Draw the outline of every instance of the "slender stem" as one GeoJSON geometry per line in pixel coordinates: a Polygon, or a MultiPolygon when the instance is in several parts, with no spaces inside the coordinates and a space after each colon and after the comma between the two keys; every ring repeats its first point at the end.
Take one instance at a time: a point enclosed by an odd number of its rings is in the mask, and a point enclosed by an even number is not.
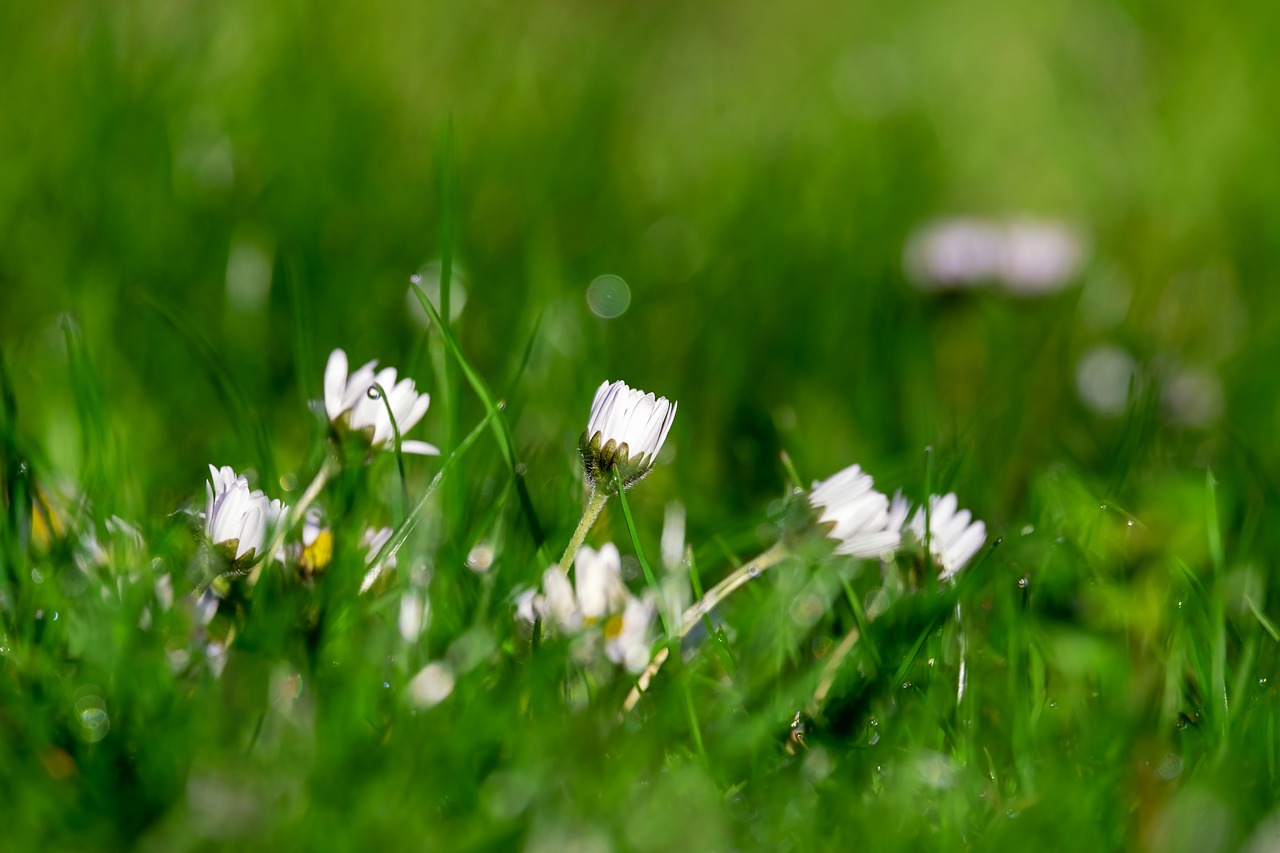
{"type": "Polygon", "coordinates": [[[594,487],[582,517],[558,565],[564,573],[568,574],[577,552],[583,543],[587,534],[597,519],[609,497],[609,490],[594,487]]]}
{"type": "MultiPolygon", "coordinates": [[[[684,612],[676,637],[671,645],[676,645],[691,632],[698,622],[730,594],[762,574],[765,570],[779,562],[790,553],[782,542],[778,542],[753,560],[737,569],[705,594],[684,612]]],[[[646,690],[652,678],[659,670],[670,654],[670,646],[663,646],[653,657],[624,702],[622,710],[627,714],[638,702],[641,694],[646,690]]]]}
{"type": "Polygon", "coordinates": [[[402,521],[409,504],[409,497],[403,457],[401,434],[387,392],[380,383],[375,382],[368,391],[368,397],[373,398],[380,398],[384,405],[393,433],[393,453],[396,461],[399,476],[401,496],[400,517],[396,520],[398,525],[402,521]]]}
{"type": "Polygon", "coordinates": [[[844,661],[852,651],[860,636],[860,630],[855,626],[846,635],[828,659],[823,669],[818,685],[813,694],[809,703],[808,712],[811,717],[816,716],[834,683],[837,672],[844,661]]]}
{"type": "MultiPolygon", "coordinates": [[[[621,479],[620,473],[615,468],[615,482],[619,500],[630,536],[647,583],[657,601],[662,602],[662,592],[652,569],[644,554],[643,550],[625,492],[625,487],[621,479]]],[[[663,626],[664,633],[671,639],[671,631],[670,618],[666,608],[659,605],[659,613],[663,626]]]]}
{"type": "Polygon", "coordinates": [[[701,619],[708,614],[726,597],[760,575],[764,571],[782,560],[789,553],[785,545],[779,542],[745,565],[737,569],[705,594],[685,611],[682,617],[678,636],[682,639],[687,636],[701,619]]]}

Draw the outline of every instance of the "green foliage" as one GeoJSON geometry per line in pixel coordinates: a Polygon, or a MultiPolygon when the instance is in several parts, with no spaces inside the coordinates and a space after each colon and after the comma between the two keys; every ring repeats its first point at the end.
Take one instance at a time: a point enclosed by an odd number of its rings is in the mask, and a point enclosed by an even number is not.
{"type": "Polygon", "coordinates": [[[1277,227],[1275,6],[983,0],[949,4],[549,4],[174,4],[145,0],[127,4],[5,4],[0,17],[0,619],[0,818],[12,849],[388,848],[813,849],[1221,849],[1274,843],[1279,793],[1276,483],[1277,227]],[[587,541],[619,545],[634,594],[690,583],[696,596],[774,544],[808,509],[794,489],[858,461],[887,493],[952,492],[988,526],[988,545],[951,585],[923,559],[856,563],[807,540],[705,618],[656,675],[632,712],[620,714],[636,676],[599,658],[584,663],[581,640],[523,624],[514,609],[574,533],[584,498],[577,445],[595,387],[616,378],[680,401],[680,413],[651,476],[608,503],[587,541]],[[308,408],[322,393],[324,356],[333,346],[396,366],[434,397],[425,421],[405,436],[431,439],[444,455],[351,461],[319,491],[332,559],[308,558],[297,528],[285,537],[286,561],[216,585],[224,598],[207,626],[194,594],[213,564],[195,522],[207,463],[229,464],[293,505],[329,457],[327,425],[308,408]],[[911,286],[904,249],[924,221],[952,216],[1061,218],[1087,237],[1088,261],[1066,289],[1028,298],[987,286],[939,294],[911,286]],[[1128,352],[1137,369],[1117,411],[1092,409],[1080,394],[1082,360],[1105,344],[1128,352]],[[586,287],[604,273],[626,280],[631,306],[614,319],[592,313],[586,287]],[[676,501],[686,510],[688,549],[675,570],[659,559],[664,510],[676,501]],[[1212,391],[1198,417],[1183,404],[1198,380],[1212,391]],[[371,556],[367,528],[394,528],[371,556]]]}

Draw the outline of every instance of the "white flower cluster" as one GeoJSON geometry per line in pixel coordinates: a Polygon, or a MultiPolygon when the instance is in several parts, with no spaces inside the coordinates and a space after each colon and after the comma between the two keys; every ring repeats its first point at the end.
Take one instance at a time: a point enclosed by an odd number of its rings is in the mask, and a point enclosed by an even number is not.
{"type": "Polygon", "coordinates": [[[1006,221],[971,218],[952,218],[929,223],[912,235],[905,250],[904,263],[907,274],[918,287],[927,290],[964,289],[995,283],[1014,295],[1028,297],[1057,292],[1077,278],[1087,258],[1087,246],[1076,230],[1062,222],[1018,218],[1006,221]]]}
{"type": "MultiPolygon", "coordinates": [[[[429,407],[430,395],[417,393],[413,379],[398,378],[395,367],[376,370],[377,362],[372,360],[349,374],[346,352],[336,348],[328,359],[324,379],[324,409],[337,435],[360,437],[372,452],[393,450],[397,430],[402,434],[420,422],[429,407]]],[[[236,571],[243,571],[262,559],[269,542],[279,546],[286,532],[281,528],[288,510],[279,500],[269,500],[262,491],[249,488],[248,480],[229,467],[210,467],[206,506],[203,514],[205,539],[224,552],[236,571]]],[[[333,556],[333,534],[314,507],[308,507],[299,545],[291,549],[301,574],[308,579],[323,569],[333,556]]],[[[400,450],[408,454],[437,455],[439,449],[423,441],[401,439],[400,450]]],[[[374,555],[391,536],[391,530],[366,531],[364,543],[374,555]]],[[[370,587],[382,569],[395,564],[389,559],[386,565],[375,567],[362,584],[362,592],[370,587]]],[[[329,471],[318,476],[316,488],[304,496],[299,511],[313,500],[329,471]]],[[[281,560],[285,550],[277,548],[281,560]]]]}
{"type": "Polygon", "coordinates": [[[827,479],[813,484],[808,496],[809,504],[819,512],[818,525],[830,525],[825,534],[837,543],[834,552],[862,559],[892,559],[901,546],[904,533],[923,547],[927,538],[929,551],[939,569],[939,578],[945,580],[954,577],[973,557],[985,541],[986,534],[984,522],[972,520],[968,510],[958,510],[956,495],[931,496],[927,532],[925,511],[922,506],[908,519],[910,508],[907,500],[899,494],[892,499],[875,490],[872,478],[857,465],[852,465],[827,479]]]}
{"type": "Polygon", "coordinates": [[[638,672],[648,663],[650,650],[649,630],[657,610],[651,601],[632,596],[621,577],[621,558],[617,547],[610,542],[597,551],[585,545],[580,549],[574,562],[575,580],[572,584],[559,567],[551,566],[543,575],[542,590],[527,590],[516,598],[517,616],[532,624],[538,618],[562,633],[603,637],[605,655],[611,662],[624,664],[629,671],[638,672]]]}
{"type": "Polygon", "coordinates": [[[224,550],[233,564],[248,564],[262,557],[267,534],[277,528],[287,509],[279,500],[269,500],[261,490],[251,489],[246,477],[238,475],[229,467],[218,468],[210,465],[210,478],[206,488],[206,508],[203,514],[205,536],[210,543],[224,550]]]}

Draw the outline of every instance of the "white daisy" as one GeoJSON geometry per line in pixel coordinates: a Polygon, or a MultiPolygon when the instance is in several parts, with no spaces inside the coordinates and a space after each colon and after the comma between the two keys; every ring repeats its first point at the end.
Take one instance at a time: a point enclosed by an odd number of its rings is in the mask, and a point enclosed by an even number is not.
{"type": "MultiPolygon", "coordinates": [[[[943,496],[930,496],[929,529],[929,548],[933,558],[939,567],[939,580],[946,580],[957,574],[972,558],[983,545],[986,536],[985,525],[980,521],[972,521],[969,510],[958,510],[955,493],[949,493],[943,496]]],[[[921,542],[925,541],[925,511],[921,508],[916,511],[908,527],[911,533],[921,542]]]]}
{"type": "Polygon", "coordinates": [[[279,525],[287,508],[277,500],[269,500],[262,491],[250,489],[247,478],[238,475],[229,467],[216,468],[210,464],[210,481],[206,487],[207,500],[204,515],[204,528],[206,537],[211,544],[225,551],[232,563],[247,565],[261,557],[267,533],[279,525]]]}
{"type": "Polygon", "coordinates": [[[648,634],[657,609],[650,601],[628,596],[622,612],[611,617],[604,626],[605,654],[611,662],[624,664],[629,671],[634,673],[643,670],[649,662],[651,647],[648,634]]]}
{"type": "Polygon", "coordinates": [[[595,394],[586,429],[579,442],[586,476],[593,486],[597,487],[611,482],[615,468],[621,473],[624,487],[628,488],[648,473],[665,441],[675,416],[678,404],[629,387],[621,381],[603,383],[595,394]]]}
{"type": "Polygon", "coordinates": [[[544,572],[541,590],[525,590],[515,598],[516,615],[530,624],[537,619],[565,634],[584,632],[586,659],[590,659],[592,652],[602,637],[606,656],[615,663],[624,663],[631,671],[639,671],[648,663],[650,648],[648,633],[657,611],[652,601],[638,599],[629,593],[621,577],[621,558],[615,545],[607,544],[598,551],[585,547],[580,550],[575,561],[575,583],[571,584],[559,567],[553,566],[544,572]]]}
{"type": "Polygon", "coordinates": [[[850,555],[859,559],[869,559],[892,555],[899,546],[901,526],[906,513],[906,502],[897,496],[892,507],[888,498],[873,488],[873,479],[855,464],[820,482],[815,481],[808,496],[811,506],[820,511],[818,523],[832,525],[826,535],[837,542],[835,553],[850,555]]]}
{"type": "MultiPolygon", "coordinates": [[[[413,379],[403,378],[397,383],[397,371],[390,367],[375,372],[377,361],[370,361],[349,375],[347,354],[340,348],[334,350],[329,357],[324,380],[324,400],[326,413],[331,423],[341,431],[362,435],[373,450],[388,450],[393,448],[394,432],[391,418],[388,414],[388,402],[397,427],[402,436],[420,421],[428,409],[431,398],[426,393],[418,394],[413,379]],[[375,384],[380,385],[387,395],[386,403],[377,393],[370,393],[375,384]]],[[[401,450],[405,453],[424,455],[439,455],[439,448],[422,441],[401,439],[401,450]]]]}
{"type": "Polygon", "coordinates": [[[627,589],[621,578],[621,557],[615,545],[607,543],[598,552],[588,546],[582,546],[575,558],[575,584],[578,607],[584,620],[588,624],[602,620],[606,615],[615,612],[627,599],[627,589]]]}

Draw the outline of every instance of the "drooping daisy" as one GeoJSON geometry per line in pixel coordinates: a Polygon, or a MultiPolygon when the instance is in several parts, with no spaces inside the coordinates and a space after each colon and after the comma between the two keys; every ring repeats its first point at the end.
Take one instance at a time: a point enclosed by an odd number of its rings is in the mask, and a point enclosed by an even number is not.
{"type": "Polygon", "coordinates": [[[599,487],[612,482],[615,469],[619,472],[625,489],[642,479],[651,469],[672,425],[678,404],[652,394],[633,389],[621,381],[603,383],[596,392],[589,416],[587,428],[579,442],[586,477],[593,487],[599,487]]]}
{"type": "Polygon", "coordinates": [[[206,486],[206,508],[204,514],[204,532],[208,541],[223,552],[234,565],[244,568],[261,558],[267,533],[279,525],[287,509],[280,501],[268,499],[262,491],[250,488],[247,478],[237,475],[231,467],[217,468],[210,465],[210,481],[206,486]]]}
{"type": "MultiPolygon", "coordinates": [[[[946,580],[956,575],[972,558],[985,542],[986,533],[983,521],[972,521],[969,510],[959,510],[955,493],[949,493],[943,496],[930,496],[929,527],[929,550],[939,569],[939,580],[946,580]]],[[[918,509],[912,518],[908,528],[918,541],[925,543],[925,514],[923,507],[918,509]]]]}
{"type": "Polygon", "coordinates": [[[887,497],[873,488],[874,480],[855,463],[823,481],[815,481],[807,497],[812,507],[820,512],[818,523],[831,525],[826,535],[837,542],[835,552],[861,559],[869,559],[892,555],[899,547],[901,526],[906,513],[906,503],[897,497],[892,505],[887,497]]]}
{"type": "MultiPolygon", "coordinates": [[[[340,347],[331,353],[326,367],[324,383],[324,400],[326,413],[331,423],[341,432],[363,436],[373,450],[393,450],[395,430],[388,412],[388,402],[397,427],[402,436],[419,422],[428,410],[430,398],[426,393],[419,394],[412,378],[401,378],[397,383],[397,370],[389,366],[376,372],[377,361],[371,361],[349,374],[347,354],[340,347]],[[374,388],[375,384],[380,385],[387,395],[385,402],[374,388]]],[[[427,442],[401,439],[401,450],[405,453],[424,455],[439,455],[439,449],[427,442]]]]}

